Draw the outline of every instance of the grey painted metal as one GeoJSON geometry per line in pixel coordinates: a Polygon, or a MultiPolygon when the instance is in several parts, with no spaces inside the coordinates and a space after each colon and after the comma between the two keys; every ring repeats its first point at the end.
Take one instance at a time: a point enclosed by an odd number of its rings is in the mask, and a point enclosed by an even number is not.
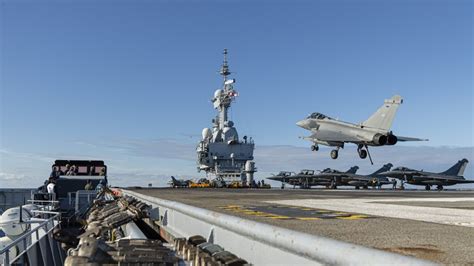
{"type": "Polygon", "coordinates": [[[124,238],[135,239],[147,239],[146,235],[143,233],[135,223],[136,222],[130,222],[121,227],[123,228],[123,232],[124,230],[126,237],[124,238]]]}
{"type": "Polygon", "coordinates": [[[165,200],[141,194],[133,191],[123,190],[124,194],[134,197],[151,205],[153,209],[151,213],[153,219],[157,219],[165,229],[174,233],[176,237],[188,237],[194,235],[201,235],[207,237],[209,241],[219,245],[255,265],[273,265],[277,264],[294,265],[323,264],[346,265],[434,265],[431,262],[374,249],[318,236],[303,233],[220,213],[172,201],[165,200]]]}
{"type": "MultiPolygon", "coordinates": [[[[43,256],[47,254],[43,254],[42,240],[45,247],[51,249],[51,246],[49,238],[53,229],[59,225],[60,213],[54,213],[51,217],[42,221],[37,221],[40,223],[36,226],[31,228],[31,230],[16,238],[13,242],[6,246],[0,251],[0,255],[4,253],[3,265],[9,265],[14,262],[23,257],[30,249],[34,247],[39,243],[42,250],[43,256]],[[18,246],[21,251],[14,258],[10,258],[9,254],[9,250],[18,246]],[[42,238],[39,232],[44,229],[44,234],[42,238]],[[33,235],[35,235],[37,240],[35,241],[31,241],[33,235]]],[[[53,265],[50,263],[44,263],[47,265],[53,265]]],[[[30,223],[32,224],[35,222],[31,221],[30,223]]],[[[50,254],[53,251],[49,250],[50,254]]],[[[51,214],[53,212],[46,212],[51,214]]]]}
{"type": "Polygon", "coordinates": [[[24,201],[31,198],[31,192],[35,189],[24,189],[12,188],[10,189],[0,189],[0,209],[6,210],[10,208],[19,206],[20,205],[24,204],[24,201]]]}
{"type": "Polygon", "coordinates": [[[75,208],[75,212],[78,213],[85,210],[92,202],[96,197],[97,193],[97,191],[93,190],[81,190],[76,192],[75,193],[75,200],[74,204],[75,208]]]}

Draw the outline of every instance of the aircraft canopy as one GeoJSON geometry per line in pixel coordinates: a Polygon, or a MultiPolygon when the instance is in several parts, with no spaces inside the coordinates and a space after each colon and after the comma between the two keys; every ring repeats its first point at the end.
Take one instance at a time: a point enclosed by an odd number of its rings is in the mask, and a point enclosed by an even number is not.
{"type": "Polygon", "coordinates": [[[326,116],[326,115],[316,112],[313,113],[306,118],[313,119],[322,119],[326,118],[331,119],[331,118],[326,116]]]}

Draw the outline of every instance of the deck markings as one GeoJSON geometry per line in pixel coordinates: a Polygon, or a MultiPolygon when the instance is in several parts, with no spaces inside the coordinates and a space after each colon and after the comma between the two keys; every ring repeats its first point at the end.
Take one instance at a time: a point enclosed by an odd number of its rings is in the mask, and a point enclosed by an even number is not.
{"type": "Polygon", "coordinates": [[[317,209],[308,207],[304,207],[283,205],[257,206],[228,205],[219,207],[221,209],[233,212],[247,215],[279,220],[290,220],[313,221],[329,219],[357,220],[361,219],[374,218],[370,216],[338,211],[333,211],[322,209],[317,209]]]}
{"type": "MultiPolygon", "coordinates": [[[[396,202],[413,202],[415,205],[417,201],[421,202],[425,201],[436,202],[474,202],[474,198],[463,197],[465,198],[425,198],[415,199],[411,198],[395,199],[380,198],[378,199],[371,198],[345,199],[320,199],[290,200],[266,201],[269,203],[282,205],[297,206],[303,208],[323,208],[333,210],[332,214],[341,214],[346,212],[363,214],[359,218],[363,217],[363,215],[388,217],[442,224],[470,227],[474,227],[474,210],[465,209],[429,207],[409,205],[397,205],[396,202]]],[[[338,218],[348,220],[356,218],[354,215],[350,217],[338,218]]]]}

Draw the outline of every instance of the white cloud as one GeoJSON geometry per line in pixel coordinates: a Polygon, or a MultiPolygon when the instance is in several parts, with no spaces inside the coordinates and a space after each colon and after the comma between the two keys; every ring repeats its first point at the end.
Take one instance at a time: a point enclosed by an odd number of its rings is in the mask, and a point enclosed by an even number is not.
{"type": "MultiPolygon", "coordinates": [[[[46,154],[22,153],[0,150],[0,172],[5,173],[0,176],[0,187],[36,187],[42,184],[49,173],[51,165],[55,158],[88,159],[102,159],[108,164],[112,184],[120,186],[127,186],[131,185],[144,186],[151,182],[154,186],[162,186],[167,184],[170,174],[186,178],[196,178],[204,176],[197,173],[195,162],[195,143],[173,139],[156,139],[152,140],[134,139],[125,140],[92,142],[88,141],[79,141],[72,144],[83,148],[88,147],[84,153],[72,154],[46,154]],[[10,173],[19,173],[14,175],[10,173]]],[[[339,159],[335,160],[330,159],[329,154],[330,149],[322,148],[317,152],[311,152],[309,147],[300,147],[287,145],[263,146],[256,145],[255,159],[258,170],[256,177],[262,179],[281,170],[296,171],[303,169],[323,169],[328,167],[336,169],[345,170],[354,165],[359,165],[361,174],[372,172],[384,164],[390,162],[395,166],[404,166],[436,172],[445,170],[462,158],[467,158],[471,163],[474,159],[474,147],[455,147],[397,146],[370,148],[374,162],[372,166],[368,159],[363,160],[358,158],[355,146],[349,145],[339,153],[339,159]]],[[[464,177],[474,179],[472,164],[468,164],[464,177]]]]}

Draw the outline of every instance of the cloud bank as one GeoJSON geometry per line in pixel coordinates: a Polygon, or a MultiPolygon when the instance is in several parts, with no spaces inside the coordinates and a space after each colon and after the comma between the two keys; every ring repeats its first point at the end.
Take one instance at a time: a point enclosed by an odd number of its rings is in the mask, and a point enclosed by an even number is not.
{"type": "MultiPolygon", "coordinates": [[[[122,186],[146,186],[150,183],[154,186],[166,186],[170,175],[186,178],[198,178],[203,177],[205,173],[197,173],[195,161],[195,144],[175,139],[156,139],[152,140],[136,139],[122,139],[124,140],[78,141],[73,144],[77,146],[78,150],[84,150],[88,152],[67,155],[62,153],[50,154],[30,154],[1,150],[0,179],[0,188],[13,187],[36,187],[42,184],[49,173],[50,167],[55,158],[70,159],[85,158],[102,159],[108,164],[110,179],[113,185],[122,186]]],[[[298,171],[302,169],[313,169],[318,170],[330,167],[336,169],[345,170],[357,164],[360,168],[359,173],[371,173],[382,165],[389,162],[396,166],[402,166],[436,172],[445,170],[462,158],[467,158],[470,162],[465,172],[465,178],[474,179],[472,163],[474,159],[474,147],[454,147],[406,146],[377,147],[370,150],[375,165],[371,165],[368,159],[363,160],[359,158],[356,152],[356,148],[349,145],[341,151],[337,160],[332,160],[329,156],[330,149],[322,148],[317,152],[311,152],[309,147],[302,147],[287,145],[256,145],[255,159],[258,170],[256,174],[256,179],[262,179],[282,170],[293,171],[298,171]]],[[[470,185],[462,185],[463,188],[474,188],[470,185]]],[[[272,184],[278,187],[278,182],[272,184]]]]}

